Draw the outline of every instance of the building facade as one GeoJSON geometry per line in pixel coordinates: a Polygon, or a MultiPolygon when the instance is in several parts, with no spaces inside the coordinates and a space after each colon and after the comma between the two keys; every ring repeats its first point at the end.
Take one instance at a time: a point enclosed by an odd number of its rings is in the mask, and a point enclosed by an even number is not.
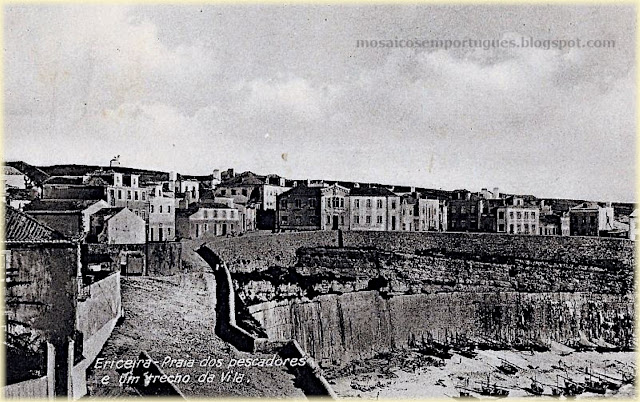
{"type": "Polygon", "coordinates": [[[614,211],[610,204],[603,207],[594,202],[585,202],[569,209],[570,223],[570,231],[572,236],[600,236],[602,232],[610,231],[614,230],[614,211]]]}
{"type": "Polygon", "coordinates": [[[521,198],[513,197],[509,201],[508,205],[496,207],[496,222],[497,232],[501,233],[525,235],[535,235],[539,234],[540,218],[539,208],[535,206],[525,205],[521,198]]]}
{"type": "Polygon", "coordinates": [[[365,188],[356,187],[351,190],[348,197],[349,203],[349,215],[350,224],[349,229],[356,231],[360,230],[373,231],[395,231],[400,230],[402,212],[401,205],[401,200],[399,196],[387,189],[375,187],[365,188]]]}
{"type": "Polygon", "coordinates": [[[309,187],[305,185],[299,185],[277,196],[276,224],[276,228],[281,231],[294,230],[320,230],[321,226],[321,187],[309,187]]]}

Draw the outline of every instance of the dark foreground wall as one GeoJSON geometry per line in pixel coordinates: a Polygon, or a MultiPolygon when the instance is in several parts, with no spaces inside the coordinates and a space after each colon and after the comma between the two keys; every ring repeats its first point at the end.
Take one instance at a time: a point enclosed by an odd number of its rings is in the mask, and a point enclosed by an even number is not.
{"type": "Polygon", "coordinates": [[[631,347],[634,315],[633,296],[600,295],[596,297],[579,293],[452,293],[401,295],[385,299],[376,290],[334,295],[322,295],[310,301],[296,300],[275,301],[258,304],[249,308],[253,316],[260,321],[272,340],[296,339],[304,350],[317,360],[324,359],[340,362],[371,357],[377,353],[407,346],[412,339],[421,340],[423,336],[445,341],[447,336],[464,335],[471,338],[486,338],[510,344],[530,340],[547,342],[551,340],[566,344],[577,342],[580,338],[601,339],[618,346],[631,347]]]}

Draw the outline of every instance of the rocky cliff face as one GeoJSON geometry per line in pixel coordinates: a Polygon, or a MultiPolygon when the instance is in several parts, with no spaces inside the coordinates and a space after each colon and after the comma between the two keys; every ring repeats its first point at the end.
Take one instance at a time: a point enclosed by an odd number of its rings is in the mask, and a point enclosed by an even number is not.
{"type": "Polygon", "coordinates": [[[594,298],[590,294],[574,293],[477,293],[459,292],[392,296],[384,299],[377,290],[352,293],[325,295],[309,300],[296,299],[261,303],[249,307],[249,311],[263,326],[271,339],[295,339],[317,360],[340,364],[350,360],[372,357],[377,353],[408,346],[411,341],[431,338],[442,341],[452,336],[464,336],[474,339],[489,339],[506,344],[531,341],[555,341],[566,344],[577,341],[582,336],[593,339],[603,339],[610,343],[627,348],[632,346],[634,310],[632,296],[604,295],[594,298]]]}
{"type": "Polygon", "coordinates": [[[507,346],[522,343],[556,341],[569,345],[581,339],[602,340],[626,349],[633,346],[633,317],[634,249],[631,241],[613,239],[445,233],[386,233],[344,232],[344,248],[336,248],[331,234],[323,233],[286,234],[256,239],[228,240],[211,245],[228,261],[239,297],[273,340],[295,338],[309,354],[320,360],[340,361],[371,357],[376,353],[404,347],[422,339],[434,338],[443,341],[455,335],[478,339],[489,339],[507,346]]]}

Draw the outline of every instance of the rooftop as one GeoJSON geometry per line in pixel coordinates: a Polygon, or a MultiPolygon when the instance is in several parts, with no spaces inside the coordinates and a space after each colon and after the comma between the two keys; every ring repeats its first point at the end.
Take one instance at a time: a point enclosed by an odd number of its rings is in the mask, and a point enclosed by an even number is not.
{"type": "Polygon", "coordinates": [[[77,212],[82,211],[95,204],[101,201],[96,199],[92,200],[66,199],[38,199],[25,206],[25,210],[30,211],[68,211],[77,212]]]}
{"type": "Polygon", "coordinates": [[[5,242],[47,242],[64,240],[68,240],[60,233],[52,229],[33,218],[7,205],[5,212],[5,242]]]}
{"type": "Polygon", "coordinates": [[[350,193],[351,196],[371,196],[382,197],[397,196],[396,194],[387,189],[382,187],[377,187],[365,188],[359,187],[361,188],[353,188],[350,193]]]}

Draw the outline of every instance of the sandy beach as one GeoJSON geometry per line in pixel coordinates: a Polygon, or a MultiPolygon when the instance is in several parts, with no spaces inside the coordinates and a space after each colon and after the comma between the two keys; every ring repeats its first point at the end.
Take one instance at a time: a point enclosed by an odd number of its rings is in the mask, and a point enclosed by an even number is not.
{"type": "MultiPolygon", "coordinates": [[[[524,389],[530,387],[533,378],[543,385],[544,391],[540,398],[552,398],[550,386],[555,385],[557,380],[562,387],[564,380],[559,375],[568,377],[575,381],[582,382],[589,376],[582,371],[586,368],[598,374],[603,374],[619,379],[621,375],[618,370],[635,363],[635,352],[575,352],[565,356],[552,352],[534,352],[479,350],[477,357],[469,358],[454,354],[452,358],[444,360],[444,366],[438,367],[424,361],[424,356],[416,352],[395,352],[390,359],[371,359],[353,364],[352,368],[339,371],[328,369],[327,374],[334,389],[340,397],[383,398],[403,398],[456,397],[460,395],[456,385],[465,385],[469,388],[476,389],[480,387],[479,382],[486,382],[489,373],[490,382],[509,389],[509,397],[534,397],[524,389]],[[505,359],[519,367],[518,372],[512,375],[506,375],[496,368],[502,364],[501,358],[505,359]],[[347,375],[339,375],[350,370],[354,373],[347,375]]],[[[635,389],[633,384],[628,384],[615,391],[607,390],[605,395],[586,392],[575,398],[604,397],[635,398],[635,389]]],[[[472,397],[495,399],[494,397],[486,397],[471,391],[472,397]]]]}

